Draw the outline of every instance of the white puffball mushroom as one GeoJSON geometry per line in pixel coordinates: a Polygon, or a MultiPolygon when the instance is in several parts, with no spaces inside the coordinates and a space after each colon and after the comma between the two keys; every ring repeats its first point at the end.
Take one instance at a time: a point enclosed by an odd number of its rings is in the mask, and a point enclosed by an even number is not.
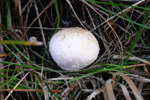
{"type": "Polygon", "coordinates": [[[37,38],[34,36],[33,36],[29,38],[29,41],[32,42],[37,42],[37,38]]]}
{"type": "Polygon", "coordinates": [[[75,27],[71,27],[73,28],[65,28],[59,31],[55,34],[54,35],[51,39],[49,45],[49,50],[51,55],[53,59],[57,64],[59,66],[64,70],[71,71],[77,71],[91,64],[95,61],[98,56],[100,50],[99,45],[97,40],[91,32],[83,29],[81,28],[75,27]]]}

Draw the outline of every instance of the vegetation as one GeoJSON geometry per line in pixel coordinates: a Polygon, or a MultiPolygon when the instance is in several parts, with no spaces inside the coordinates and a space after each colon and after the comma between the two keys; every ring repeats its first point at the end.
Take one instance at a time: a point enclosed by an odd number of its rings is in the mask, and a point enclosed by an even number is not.
{"type": "Polygon", "coordinates": [[[148,100],[150,92],[150,54],[150,5],[149,0],[145,1],[146,0],[0,0],[0,51],[0,100],[9,100],[13,99],[22,100],[62,100],[62,99],[69,100],[132,100],[148,100]],[[68,72],[61,69],[59,67],[52,59],[48,49],[48,45],[51,38],[59,29],[65,28],[66,27],[81,27],[90,31],[98,38],[101,49],[98,59],[91,65],[84,69],[74,72],[68,72]]]}

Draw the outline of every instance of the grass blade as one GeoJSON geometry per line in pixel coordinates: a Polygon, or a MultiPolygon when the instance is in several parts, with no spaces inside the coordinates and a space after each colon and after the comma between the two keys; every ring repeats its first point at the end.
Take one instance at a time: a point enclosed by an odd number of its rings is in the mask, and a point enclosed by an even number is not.
{"type": "MultiPolygon", "coordinates": [[[[135,47],[140,37],[140,35],[141,35],[144,28],[144,27],[140,26],[139,31],[137,33],[135,40],[134,40],[132,45],[129,51],[129,53],[125,61],[126,62],[127,62],[135,47]]],[[[150,14],[150,11],[147,10],[142,22],[142,26],[143,24],[145,27],[145,22],[146,23],[148,18],[150,14]]],[[[150,9],[150,6],[147,7],[150,9]]]]}

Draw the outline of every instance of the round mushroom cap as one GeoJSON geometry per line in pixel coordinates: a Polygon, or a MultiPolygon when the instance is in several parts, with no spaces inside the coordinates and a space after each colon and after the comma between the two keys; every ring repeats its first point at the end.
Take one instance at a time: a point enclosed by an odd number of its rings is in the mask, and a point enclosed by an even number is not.
{"type": "Polygon", "coordinates": [[[71,27],[73,28],[65,28],[59,31],[51,38],[49,46],[49,50],[51,55],[53,59],[58,65],[59,66],[64,70],[71,71],[77,71],[89,65],[95,61],[98,56],[100,50],[98,42],[92,33],[88,31],[81,28],[75,27],[71,27]]]}

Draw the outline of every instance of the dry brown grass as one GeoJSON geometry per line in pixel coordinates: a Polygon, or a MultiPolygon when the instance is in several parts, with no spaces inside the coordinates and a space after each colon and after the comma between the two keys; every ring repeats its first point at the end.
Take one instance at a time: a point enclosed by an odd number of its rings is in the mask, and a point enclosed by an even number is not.
{"type": "Polygon", "coordinates": [[[43,59],[44,63],[42,63],[42,58],[51,36],[55,30],[58,22],[59,22],[55,8],[54,1],[50,0],[37,1],[31,0],[14,0],[8,1],[10,8],[10,12],[11,16],[8,17],[9,12],[4,12],[9,9],[9,7],[6,7],[7,1],[2,0],[0,6],[0,32],[1,40],[29,41],[31,37],[36,37],[37,41],[43,42],[43,46],[5,45],[7,46],[0,45],[1,79],[0,100],[9,100],[13,99],[22,100],[40,100],[38,99],[52,100],[56,99],[75,100],[149,100],[150,90],[150,54],[150,34],[149,36],[150,29],[149,16],[145,24],[139,39],[128,61],[126,59],[130,53],[130,50],[140,28],[136,23],[142,24],[143,19],[146,13],[146,9],[150,12],[149,4],[149,0],[115,0],[115,4],[121,4],[117,6],[121,9],[121,12],[116,5],[107,4],[106,0],[102,0],[104,4],[94,3],[84,0],[57,0],[58,4],[60,21],[59,29],[67,27],[81,27],[92,32],[98,38],[101,49],[99,57],[93,64],[78,72],[70,72],[62,71],[51,58],[48,50],[46,51],[46,55],[43,59]],[[109,12],[99,7],[106,8],[109,12]],[[129,21],[122,19],[122,17],[128,19],[129,21]],[[121,16],[120,18],[113,14],[121,16]],[[127,5],[133,5],[131,6],[125,6],[127,5]],[[9,18],[10,22],[7,22],[9,18]],[[142,7],[144,8],[137,8],[142,7]]]}

